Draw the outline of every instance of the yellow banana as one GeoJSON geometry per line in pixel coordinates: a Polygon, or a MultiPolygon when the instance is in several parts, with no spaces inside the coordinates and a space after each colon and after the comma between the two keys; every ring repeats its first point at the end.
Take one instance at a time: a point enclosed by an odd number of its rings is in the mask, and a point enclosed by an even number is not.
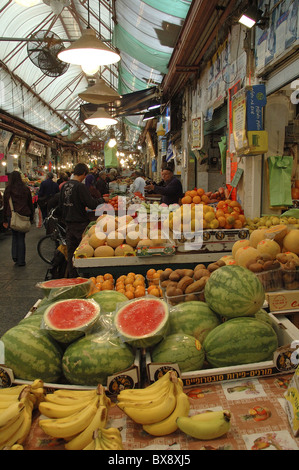
{"type": "Polygon", "coordinates": [[[98,435],[97,437],[100,441],[102,449],[105,450],[123,450],[123,447],[121,434],[118,428],[110,428],[106,429],[101,429],[98,431],[98,435]]]}
{"type": "Polygon", "coordinates": [[[105,388],[100,384],[97,389],[97,393],[99,397],[99,404],[108,408],[111,406],[111,399],[108,397],[107,396],[105,392],[105,388]]]}
{"type": "Polygon", "coordinates": [[[81,403],[86,403],[89,398],[92,399],[96,399],[96,394],[92,397],[87,397],[87,396],[75,398],[66,397],[56,396],[53,394],[47,394],[45,397],[45,401],[48,402],[61,406],[67,406],[76,404],[81,403]]]}
{"type": "Polygon", "coordinates": [[[102,443],[101,440],[97,435],[94,439],[95,446],[95,450],[106,450],[102,447],[102,443]]]}
{"type": "Polygon", "coordinates": [[[24,385],[15,386],[7,388],[0,388],[0,400],[2,396],[9,395],[16,395],[18,396],[23,389],[29,385],[24,384],[24,385]]]}
{"type": "Polygon", "coordinates": [[[0,415],[0,432],[2,427],[6,426],[9,422],[15,420],[19,413],[21,412],[25,405],[21,402],[19,401],[15,401],[6,408],[0,415]]]}
{"type": "Polygon", "coordinates": [[[121,397],[138,396],[149,396],[154,393],[155,393],[155,391],[159,390],[163,383],[169,381],[170,379],[170,372],[172,371],[169,371],[156,381],[154,382],[150,385],[142,389],[125,389],[121,391],[120,392],[118,396],[118,397],[123,398],[121,397]]]}
{"type": "Polygon", "coordinates": [[[16,414],[14,420],[10,420],[7,425],[2,427],[0,430],[0,449],[3,449],[5,447],[9,447],[14,444],[15,444],[17,440],[16,435],[17,432],[22,425],[25,417],[24,413],[20,412],[17,416],[16,414]]]}
{"type": "Polygon", "coordinates": [[[39,404],[39,410],[41,414],[49,418],[53,418],[55,419],[67,417],[74,413],[75,413],[87,407],[93,400],[91,399],[85,399],[84,401],[78,400],[78,403],[74,403],[69,405],[60,404],[44,401],[39,404]]]}
{"type": "Polygon", "coordinates": [[[84,397],[93,397],[97,395],[97,389],[85,390],[78,390],[62,389],[58,389],[53,392],[53,396],[59,397],[76,399],[80,399],[84,397]]]}
{"type": "Polygon", "coordinates": [[[36,381],[35,379],[31,385],[32,390],[42,388],[44,387],[44,383],[42,379],[36,379],[36,381]]]}
{"type": "Polygon", "coordinates": [[[128,406],[131,407],[135,407],[140,410],[146,408],[150,407],[154,407],[165,400],[171,391],[169,386],[162,394],[157,396],[158,397],[151,398],[147,398],[141,401],[139,400],[137,401],[125,400],[117,403],[117,405],[120,409],[124,410],[124,408],[128,406]]]}
{"type": "Polygon", "coordinates": [[[11,446],[9,450],[24,450],[24,447],[20,444],[15,444],[11,446]]]}
{"type": "Polygon", "coordinates": [[[166,395],[165,399],[160,401],[156,406],[149,405],[143,408],[132,405],[128,405],[123,407],[123,411],[134,421],[140,424],[151,424],[164,419],[172,413],[175,407],[176,403],[176,398],[174,392],[174,385],[175,384],[171,383],[169,393],[166,395]]]}
{"type": "Polygon", "coordinates": [[[164,436],[175,432],[178,428],[177,422],[177,418],[182,416],[187,417],[189,413],[190,408],[190,404],[188,396],[184,392],[180,385],[177,386],[176,401],[176,405],[172,413],[167,417],[165,419],[155,423],[143,425],[143,429],[149,434],[155,436],[164,436]]]}
{"type": "Polygon", "coordinates": [[[126,403],[127,404],[141,404],[141,405],[148,402],[159,400],[161,396],[165,395],[165,393],[169,393],[169,391],[171,382],[169,379],[169,381],[162,383],[162,385],[158,388],[157,388],[152,392],[145,393],[141,395],[139,394],[133,394],[133,393],[128,396],[126,396],[120,392],[117,398],[118,400],[118,404],[126,403]]]}
{"type": "Polygon", "coordinates": [[[96,446],[95,439],[92,439],[90,442],[83,450],[96,450],[95,447],[96,446]]]}
{"type": "Polygon", "coordinates": [[[88,406],[77,412],[69,416],[64,418],[54,419],[49,418],[47,419],[42,419],[38,422],[40,426],[46,434],[52,437],[62,438],[76,435],[83,431],[90,423],[97,410],[97,404],[98,398],[96,397],[88,406]]]}
{"type": "Polygon", "coordinates": [[[206,440],[210,440],[218,438],[227,433],[230,429],[230,425],[231,413],[226,410],[219,411],[212,411],[199,414],[189,417],[178,417],[177,422],[178,428],[186,434],[197,439],[206,440]]]}
{"type": "Polygon", "coordinates": [[[108,412],[105,406],[99,405],[93,418],[88,426],[79,434],[64,445],[67,450],[81,450],[85,448],[88,444],[92,440],[94,432],[98,429],[105,426],[107,422],[108,412]]]}

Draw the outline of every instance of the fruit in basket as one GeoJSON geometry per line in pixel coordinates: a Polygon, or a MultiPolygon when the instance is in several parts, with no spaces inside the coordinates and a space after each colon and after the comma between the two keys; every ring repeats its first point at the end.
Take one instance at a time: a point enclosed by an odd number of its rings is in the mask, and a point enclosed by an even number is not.
{"type": "Polygon", "coordinates": [[[226,434],[230,429],[231,413],[227,410],[216,411],[208,410],[208,411],[196,414],[189,417],[179,417],[177,421],[178,426],[181,431],[190,436],[196,439],[205,440],[209,440],[216,439],[226,434]]]}
{"type": "Polygon", "coordinates": [[[235,365],[259,362],[271,360],[274,352],[278,347],[278,341],[276,333],[272,326],[264,321],[248,317],[246,318],[234,318],[227,321],[218,326],[209,333],[204,341],[203,345],[208,363],[213,367],[227,367],[235,365]]]}
{"type": "Polygon", "coordinates": [[[64,376],[70,384],[85,385],[95,386],[100,383],[103,384],[107,382],[107,377],[130,367],[134,361],[134,355],[131,348],[126,344],[116,335],[107,335],[107,332],[102,333],[94,333],[81,338],[69,345],[65,351],[62,360],[62,367],[64,376]]]}
{"type": "Polygon", "coordinates": [[[112,291],[104,291],[98,292],[94,294],[89,298],[91,298],[96,302],[98,303],[101,309],[101,313],[107,313],[114,312],[116,309],[118,304],[127,301],[127,297],[122,293],[115,290],[112,291]]]}
{"type": "Polygon", "coordinates": [[[202,368],[205,358],[205,353],[200,342],[195,337],[182,333],[177,333],[166,336],[163,340],[152,349],[152,361],[156,363],[173,363],[178,364],[181,372],[185,372],[189,371],[198,370],[202,368]]]}
{"type": "Polygon", "coordinates": [[[5,347],[5,365],[13,370],[14,376],[19,379],[26,380],[34,380],[38,377],[45,382],[58,382],[61,376],[61,364],[62,352],[58,343],[49,335],[47,331],[38,325],[22,323],[6,331],[1,338],[5,347]]]}
{"type": "Polygon", "coordinates": [[[166,302],[160,299],[151,297],[150,298],[143,297],[130,301],[117,311],[114,320],[115,326],[121,338],[127,343],[136,348],[144,348],[152,346],[158,343],[164,337],[168,330],[169,310],[166,302]]]}
{"type": "Polygon", "coordinates": [[[170,310],[169,321],[169,334],[182,333],[192,336],[199,340],[202,344],[205,338],[210,331],[221,323],[220,317],[208,307],[207,303],[200,301],[189,301],[177,305],[170,310]]]}
{"type": "Polygon", "coordinates": [[[210,276],[205,287],[205,300],[211,309],[215,312],[227,318],[250,316],[255,314],[263,305],[265,298],[265,292],[261,283],[254,273],[241,266],[233,265],[226,265],[214,271],[210,276]]]}
{"type": "Polygon", "coordinates": [[[266,228],[262,229],[256,229],[252,231],[249,238],[250,244],[251,247],[257,248],[258,243],[263,240],[265,239],[265,234],[267,230],[266,228]]]}
{"type": "Polygon", "coordinates": [[[299,230],[297,229],[293,229],[289,231],[289,232],[283,239],[283,247],[284,251],[289,251],[299,255],[299,230]]]}
{"type": "Polygon", "coordinates": [[[277,254],[279,254],[281,251],[279,244],[274,240],[270,239],[265,239],[260,241],[257,245],[257,249],[258,251],[261,255],[265,254],[270,255],[271,259],[275,259],[277,254]]]}
{"type": "Polygon", "coordinates": [[[55,340],[61,343],[69,343],[84,335],[92,329],[96,324],[100,314],[100,307],[95,301],[88,299],[68,299],[55,302],[48,307],[45,312],[43,317],[44,327],[55,340]]]}
{"type": "Polygon", "coordinates": [[[57,300],[71,298],[82,298],[86,297],[89,293],[92,285],[92,280],[79,277],[75,278],[68,278],[54,279],[38,283],[36,287],[40,287],[45,297],[57,300]]]}
{"type": "Polygon", "coordinates": [[[259,252],[257,249],[247,245],[248,246],[243,246],[237,250],[234,257],[235,257],[236,264],[240,266],[246,267],[249,261],[253,259],[255,259],[259,256],[259,252]]]}
{"type": "Polygon", "coordinates": [[[250,241],[247,239],[242,239],[235,242],[232,247],[232,255],[235,259],[236,252],[237,252],[239,248],[248,246],[250,245],[250,241]]]}

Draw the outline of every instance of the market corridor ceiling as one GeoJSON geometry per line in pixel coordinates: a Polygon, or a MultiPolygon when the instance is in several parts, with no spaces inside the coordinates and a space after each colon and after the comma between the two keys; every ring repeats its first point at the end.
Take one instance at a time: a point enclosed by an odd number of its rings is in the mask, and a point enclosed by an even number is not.
{"type": "MultiPolygon", "coordinates": [[[[96,77],[86,75],[79,66],[65,64],[56,59],[57,47],[67,47],[70,43],[79,38],[88,26],[95,30],[98,36],[112,48],[118,50],[121,56],[121,61],[111,66],[101,66],[99,73],[100,77],[121,95],[148,90],[147,94],[157,90],[167,72],[170,59],[179,34],[190,7],[192,0],[41,0],[36,6],[22,7],[13,0],[0,0],[0,111],[22,120],[50,135],[84,143],[99,132],[93,128],[87,127],[80,119],[82,105],[86,104],[78,95],[85,91],[96,77]]],[[[125,106],[121,108],[122,121],[126,126],[129,142],[136,141],[143,125],[140,110],[141,105],[135,109],[131,102],[127,110],[132,115],[127,115],[125,106]]]]}

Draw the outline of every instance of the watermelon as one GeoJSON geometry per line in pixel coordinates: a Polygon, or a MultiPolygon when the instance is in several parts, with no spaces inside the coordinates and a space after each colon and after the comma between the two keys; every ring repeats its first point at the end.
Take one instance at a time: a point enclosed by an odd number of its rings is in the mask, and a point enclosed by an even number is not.
{"type": "Polygon", "coordinates": [[[62,374],[61,362],[62,358],[62,352],[60,347],[56,341],[49,335],[46,330],[40,329],[39,325],[30,324],[28,319],[5,332],[1,339],[4,344],[5,348],[4,352],[5,356],[5,365],[13,370],[14,376],[19,379],[26,380],[34,380],[37,378],[41,379],[45,382],[53,383],[58,382],[62,374]]]}
{"type": "Polygon", "coordinates": [[[91,289],[92,283],[92,279],[87,279],[80,277],[75,278],[68,278],[54,279],[47,281],[38,283],[37,287],[41,288],[44,296],[49,300],[56,300],[74,298],[83,298],[87,297],[91,289]]]}
{"type": "Polygon", "coordinates": [[[213,367],[224,367],[258,362],[271,360],[274,352],[278,347],[278,341],[276,333],[270,324],[252,317],[244,317],[242,318],[236,318],[226,321],[211,331],[206,338],[203,345],[208,363],[213,367]]]}
{"type": "Polygon", "coordinates": [[[117,330],[124,341],[136,348],[145,348],[153,346],[163,339],[168,330],[169,311],[167,303],[159,298],[153,296],[146,298],[147,297],[138,298],[128,302],[115,313],[114,324],[117,330]]]}
{"type": "Polygon", "coordinates": [[[184,333],[188,335],[193,336],[202,343],[209,332],[210,331],[221,323],[220,317],[214,312],[213,312],[205,302],[197,301],[188,301],[179,304],[172,308],[171,308],[169,316],[169,334],[180,333],[184,333]]]}
{"type": "Polygon", "coordinates": [[[109,376],[122,371],[130,367],[134,362],[135,357],[131,349],[127,344],[123,343],[119,337],[115,336],[109,337],[105,334],[94,333],[86,336],[70,344],[65,351],[62,361],[62,365],[64,376],[70,384],[94,386],[101,384],[106,384],[107,380],[109,376]]]}
{"type": "Polygon", "coordinates": [[[197,339],[192,336],[180,333],[169,335],[153,348],[152,353],[152,361],[156,363],[169,363],[178,364],[181,372],[186,372],[195,370],[199,370],[202,368],[205,358],[205,354],[201,344],[197,339]]]}
{"type": "Polygon", "coordinates": [[[127,302],[128,298],[122,293],[117,291],[109,290],[102,290],[104,291],[97,292],[93,294],[89,297],[99,304],[101,308],[101,312],[103,313],[107,313],[114,312],[116,309],[118,304],[122,302],[127,302]]]}
{"type": "Polygon", "coordinates": [[[205,301],[213,311],[228,319],[236,317],[253,316],[258,310],[262,308],[265,298],[265,292],[262,284],[256,275],[245,267],[234,265],[226,265],[212,272],[205,286],[205,301]]]}
{"type": "Polygon", "coordinates": [[[94,300],[84,299],[67,299],[55,302],[47,308],[43,316],[43,320],[44,326],[53,338],[61,343],[69,343],[77,339],[87,333],[95,326],[100,314],[100,307],[94,300]]]}

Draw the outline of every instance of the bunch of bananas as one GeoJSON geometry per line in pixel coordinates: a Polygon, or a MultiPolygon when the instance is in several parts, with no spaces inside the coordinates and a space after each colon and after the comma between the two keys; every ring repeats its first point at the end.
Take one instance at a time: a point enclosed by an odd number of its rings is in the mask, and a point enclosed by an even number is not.
{"type": "Polygon", "coordinates": [[[92,441],[82,450],[123,450],[122,438],[120,430],[117,428],[112,427],[110,428],[100,428],[95,432],[92,441]]]}
{"type": "Polygon", "coordinates": [[[219,411],[209,411],[193,415],[189,417],[179,417],[177,420],[177,424],[180,430],[186,434],[197,439],[204,440],[210,440],[218,438],[222,436],[228,432],[230,428],[231,413],[227,410],[223,410],[219,411]]]}
{"type": "Polygon", "coordinates": [[[4,449],[19,450],[19,446],[24,442],[28,435],[32,424],[32,411],[37,408],[39,404],[44,398],[45,395],[42,381],[38,379],[29,385],[19,385],[8,388],[0,389],[0,450],[4,449]]]}
{"type": "Polygon", "coordinates": [[[63,438],[66,442],[64,447],[68,450],[82,450],[94,441],[94,434],[97,430],[101,430],[106,426],[108,417],[108,411],[111,405],[111,399],[107,397],[103,386],[99,385],[96,389],[88,390],[75,390],[59,389],[45,396],[45,401],[39,404],[39,411],[48,419],[39,419],[39,425],[46,434],[55,438],[63,438]]]}
{"type": "Polygon", "coordinates": [[[169,371],[154,383],[143,389],[131,389],[123,390],[118,394],[118,398],[117,406],[121,409],[132,419],[137,423],[142,424],[144,430],[149,434],[155,436],[162,436],[170,434],[176,431],[178,427],[176,422],[178,417],[183,417],[188,416],[190,407],[189,398],[183,391],[183,384],[174,371],[169,371]]]}

